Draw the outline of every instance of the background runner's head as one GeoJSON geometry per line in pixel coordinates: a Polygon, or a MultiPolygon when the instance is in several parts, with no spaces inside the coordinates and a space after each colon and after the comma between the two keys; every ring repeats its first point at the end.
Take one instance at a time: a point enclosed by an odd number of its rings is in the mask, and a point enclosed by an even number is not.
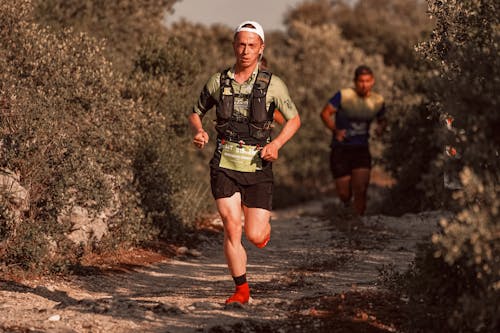
{"type": "Polygon", "coordinates": [[[368,96],[375,83],[375,80],[373,72],[371,68],[365,65],[361,65],[356,68],[354,73],[354,77],[355,89],[358,95],[363,96],[368,96]]]}

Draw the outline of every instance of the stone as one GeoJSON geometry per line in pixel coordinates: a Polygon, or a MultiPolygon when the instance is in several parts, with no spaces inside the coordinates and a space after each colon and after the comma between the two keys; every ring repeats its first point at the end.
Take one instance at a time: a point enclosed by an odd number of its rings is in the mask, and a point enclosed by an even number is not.
{"type": "Polygon", "coordinates": [[[50,317],[49,318],[48,320],[53,322],[55,321],[59,321],[61,320],[61,316],[59,315],[54,315],[50,317]]]}
{"type": "Polygon", "coordinates": [[[98,216],[92,216],[85,207],[78,206],[70,207],[70,210],[59,216],[59,221],[62,223],[71,223],[72,227],[71,232],[66,236],[76,244],[87,244],[94,239],[98,241],[102,239],[102,237],[106,235],[108,231],[108,227],[105,221],[105,217],[102,214],[98,216]]]}
{"type": "Polygon", "coordinates": [[[10,170],[6,169],[0,169],[0,195],[4,196],[4,197],[20,211],[24,211],[28,210],[29,206],[29,196],[28,192],[20,183],[20,176],[16,174],[10,170]]]}

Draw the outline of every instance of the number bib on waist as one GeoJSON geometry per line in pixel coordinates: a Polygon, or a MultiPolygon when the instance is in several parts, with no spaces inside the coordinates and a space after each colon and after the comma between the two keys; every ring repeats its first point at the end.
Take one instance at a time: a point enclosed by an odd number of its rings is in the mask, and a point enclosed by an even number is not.
{"type": "Polygon", "coordinates": [[[233,170],[241,172],[255,172],[258,170],[262,170],[262,160],[260,156],[260,151],[255,146],[243,145],[240,146],[238,143],[229,142],[225,142],[222,150],[221,157],[219,165],[222,168],[233,170]]]}

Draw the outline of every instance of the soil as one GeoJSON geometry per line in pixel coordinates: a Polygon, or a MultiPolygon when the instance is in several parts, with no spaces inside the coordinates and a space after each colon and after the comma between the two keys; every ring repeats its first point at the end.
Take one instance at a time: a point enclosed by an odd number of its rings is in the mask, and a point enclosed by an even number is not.
{"type": "Polygon", "coordinates": [[[312,203],[273,212],[271,241],[265,249],[257,249],[244,240],[249,260],[247,273],[252,292],[251,300],[248,305],[224,307],[224,300],[235,290],[227,270],[222,250],[221,221],[215,218],[201,226],[198,245],[189,249],[164,246],[163,251],[132,249],[104,258],[90,258],[79,274],[58,278],[0,279],[0,332],[262,332],[400,332],[408,318],[404,310],[406,300],[386,290],[381,283],[381,269],[404,271],[414,257],[417,243],[435,231],[442,212],[432,212],[394,217],[375,215],[355,218],[332,201],[312,203]]]}

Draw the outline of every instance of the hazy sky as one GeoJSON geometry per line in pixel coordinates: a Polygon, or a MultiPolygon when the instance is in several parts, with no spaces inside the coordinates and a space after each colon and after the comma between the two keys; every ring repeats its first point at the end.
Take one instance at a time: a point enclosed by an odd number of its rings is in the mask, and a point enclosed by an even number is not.
{"type": "Polygon", "coordinates": [[[205,0],[182,0],[174,6],[175,12],[173,16],[166,18],[168,23],[178,20],[182,17],[192,22],[208,24],[219,23],[227,25],[234,29],[241,21],[249,20],[254,20],[258,22],[263,26],[264,30],[270,30],[283,29],[283,14],[290,8],[304,0],[205,0]]]}

